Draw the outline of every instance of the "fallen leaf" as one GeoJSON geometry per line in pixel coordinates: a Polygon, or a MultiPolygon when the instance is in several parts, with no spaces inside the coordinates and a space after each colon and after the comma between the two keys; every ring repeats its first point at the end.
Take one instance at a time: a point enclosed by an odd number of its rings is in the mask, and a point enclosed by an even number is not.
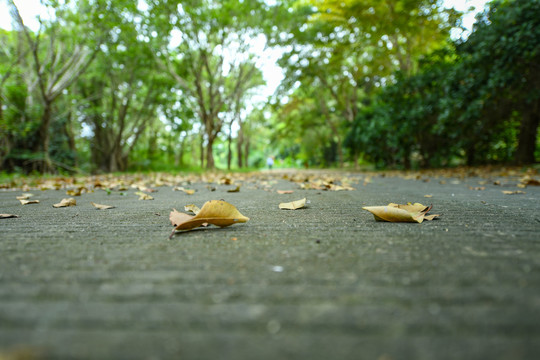
{"type": "Polygon", "coordinates": [[[303,199],[290,202],[286,203],[280,203],[279,206],[280,209],[293,210],[300,209],[298,208],[303,208],[306,204],[306,198],[303,198],[303,199]]]}
{"type": "Polygon", "coordinates": [[[484,186],[474,187],[473,186],[469,186],[469,189],[472,190],[481,191],[485,190],[485,187],[484,186]]]}
{"type": "Polygon", "coordinates": [[[34,196],[33,194],[29,193],[23,193],[21,196],[17,196],[16,199],[19,200],[28,200],[29,198],[34,196]]]}
{"type": "Polygon", "coordinates": [[[74,196],[80,196],[83,191],[87,192],[89,190],[85,187],[77,187],[79,188],[67,190],[66,193],[67,195],[74,196]]]}
{"type": "Polygon", "coordinates": [[[277,193],[280,194],[291,194],[295,191],[291,190],[277,190],[277,193]]]}
{"type": "Polygon", "coordinates": [[[186,189],[182,187],[175,187],[174,186],[173,191],[181,191],[189,195],[193,195],[195,192],[195,190],[191,189],[186,189]]]}
{"type": "Polygon", "coordinates": [[[503,194],[508,195],[522,194],[526,194],[526,192],[520,190],[512,191],[504,190],[506,191],[502,191],[503,194]]]}
{"type": "Polygon", "coordinates": [[[434,195],[427,194],[423,196],[426,198],[432,198],[433,196],[434,195]]]}
{"type": "Polygon", "coordinates": [[[103,210],[115,208],[115,206],[106,205],[98,204],[97,204],[93,202],[90,203],[95,207],[100,210],[103,210]]]}
{"type": "Polygon", "coordinates": [[[402,205],[391,203],[386,206],[373,206],[363,207],[363,209],[372,213],[377,221],[398,222],[415,222],[420,223],[424,220],[432,220],[438,217],[440,215],[426,215],[431,210],[432,206],[426,206],[419,203],[402,205]]]}
{"type": "Polygon", "coordinates": [[[187,204],[189,205],[185,205],[184,208],[185,211],[190,211],[194,213],[194,215],[196,215],[200,212],[200,208],[193,204],[187,204]]]}
{"type": "Polygon", "coordinates": [[[194,216],[184,213],[179,212],[175,209],[172,210],[169,217],[172,225],[176,227],[180,224],[185,222],[191,220],[194,216]]]}
{"type": "Polygon", "coordinates": [[[53,207],[58,208],[63,207],[76,206],[76,200],[73,198],[63,198],[60,203],[54,204],[53,207]]]}
{"type": "Polygon", "coordinates": [[[240,186],[236,186],[236,188],[227,190],[228,193],[235,193],[240,191],[240,186]]]}
{"type": "Polygon", "coordinates": [[[154,198],[148,194],[147,194],[143,192],[139,191],[134,194],[139,196],[139,200],[153,200],[154,198]]]}
{"type": "Polygon", "coordinates": [[[534,186],[540,186],[540,180],[535,179],[528,175],[527,175],[520,179],[520,184],[517,186],[522,185],[519,187],[534,186]]]}
{"type": "Polygon", "coordinates": [[[187,214],[181,217],[175,213],[180,213],[175,210],[170,214],[171,222],[178,222],[175,227],[170,237],[171,238],[176,230],[190,230],[201,226],[206,223],[222,227],[230,226],[236,223],[245,223],[250,219],[241,214],[233,205],[221,200],[212,200],[205,203],[198,213],[198,214],[192,217],[187,214]]]}
{"type": "Polygon", "coordinates": [[[18,215],[10,214],[0,214],[0,219],[11,218],[16,218],[20,217],[18,215]]]}
{"type": "Polygon", "coordinates": [[[20,201],[22,205],[32,204],[36,204],[39,203],[39,200],[18,200],[20,201]]]}

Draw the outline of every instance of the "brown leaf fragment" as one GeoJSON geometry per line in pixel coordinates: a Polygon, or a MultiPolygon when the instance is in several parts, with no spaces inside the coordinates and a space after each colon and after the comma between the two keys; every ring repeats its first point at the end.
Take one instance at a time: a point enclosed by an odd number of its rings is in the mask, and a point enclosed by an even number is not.
{"type": "Polygon", "coordinates": [[[512,191],[505,190],[501,192],[504,194],[507,195],[526,194],[526,192],[520,190],[512,191]]]}
{"type": "Polygon", "coordinates": [[[240,192],[240,186],[236,186],[236,188],[227,190],[228,193],[233,193],[240,192]]]}
{"type": "Polygon", "coordinates": [[[139,200],[154,200],[154,198],[148,194],[147,194],[143,192],[139,191],[134,194],[139,196],[139,200]]]}
{"type": "Polygon", "coordinates": [[[291,194],[295,191],[291,190],[277,190],[277,193],[280,194],[291,194]]]}
{"type": "Polygon", "coordinates": [[[11,218],[16,218],[20,217],[18,215],[10,214],[0,214],[0,219],[11,218]]]}
{"type": "Polygon", "coordinates": [[[184,222],[191,220],[194,216],[184,213],[179,212],[175,209],[172,210],[169,217],[171,224],[175,227],[184,222]]]}
{"type": "Polygon", "coordinates": [[[76,200],[73,198],[63,198],[60,203],[54,204],[53,207],[58,208],[63,207],[76,206],[76,200]]]}
{"type": "Polygon", "coordinates": [[[306,204],[307,199],[305,198],[302,199],[290,202],[284,203],[280,203],[279,206],[280,209],[293,210],[300,209],[298,208],[303,208],[306,204]]]}
{"type": "Polygon", "coordinates": [[[97,204],[93,202],[91,202],[91,206],[92,205],[99,210],[103,210],[115,208],[115,206],[105,205],[101,204],[97,204]]]}
{"type": "Polygon", "coordinates": [[[413,222],[420,223],[424,220],[432,220],[440,216],[438,215],[430,215],[426,216],[429,211],[431,210],[432,206],[426,206],[419,203],[402,205],[391,203],[386,206],[373,206],[363,207],[363,209],[372,213],[377,221],[398,222],[413,222]]]}
{"type": "Polygon", "coordinates": [[[38,204],[39,202],[39,200],[18,200],[20,201],[22,205],[33,204],[38,204]]]}
{"type": "Polygon", "coordinates": [[[175,227],[170,237],[171,239],[176,230],[190,230],[202,226],[206,223],[215,225],[220,227],[224,227],[239,223],[245,223],[250,219],[242,214],[233,205],[221,200],[212,200],[205,203],[198,213],[198,214],[193,217],[187,214],[181,215],[177,215],[176,213],[182,214],[175,210],[169,215],[172,223],[176,223],[175,227]]]}
{"type": "Polygon", "coordinates": [[[486,189],[484,186],[475,187],[471,186],[469,186],[469,189],[472,190],[478,191],[482,191],[486,189]]]}

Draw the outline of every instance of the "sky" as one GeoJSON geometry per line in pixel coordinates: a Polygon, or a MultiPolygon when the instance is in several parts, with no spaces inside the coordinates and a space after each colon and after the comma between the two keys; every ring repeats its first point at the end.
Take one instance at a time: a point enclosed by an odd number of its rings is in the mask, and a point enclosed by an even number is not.
{"type": "MultiPolygon", "coordinates": [[[[276,62],[279,57],[279,51],[268,49],[264,52],[264,39],[262,39],[255,47],[261,58],[259,62],[262,71],[267,84],[263,90],[261,95],[265,97],[271,95],[275,90],[283,78],[282,70],[277,66],[276,62]]],[[[457,30],[452,33],[452,38],[457,38],[467,36],[471,29],[474,22],[476,13],[483,10],[485,5],[490,0],[443,0],[444,6],[448,8],[452,7],[467,14],[463,18],[463,25],[467,30],[463,33],[457,30]],[[474,7],[473,11],[469,12],[470,7],[474,7]]],[[[14,0],[26,25],[35,31],[39,26],[37,19],[37,15],[46,16],[41,5],[39,0],[14,0]]],[[[0,0],[0,27],[6,29],[11,29],[11,18],[8,9],[6,0],[0,0]]]]}

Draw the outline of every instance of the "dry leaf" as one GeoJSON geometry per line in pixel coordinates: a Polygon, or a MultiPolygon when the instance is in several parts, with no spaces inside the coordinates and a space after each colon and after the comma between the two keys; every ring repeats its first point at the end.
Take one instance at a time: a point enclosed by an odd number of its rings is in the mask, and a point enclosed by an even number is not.
{"type": "Polygon", "coordinates": [[[60,203],[54,204],[53,207],[58,208],[63,207],[76,206],[76,200],[73,198],[63,198],[60,203]]]}
{"type": "Polygon", "coordinates": [[[520,179],[520,183],[518,186],[522,187],[531,186],[540,186],[540,181],[531,177],[528,175],[527,175],[520,179]]]}
{"type": "Polygon", "coordinates": [[[427,194],[423,196],[426,198],[431,198],[434,196],[430,194],[427,194]]]}
{"type": "Polygon", "coordinates": [[[306,198],[303,198],[303,199],[286,203],[280,203],[279,206],[280,209],[295,210],[301,208],[303,208],[306,204],[306,198]]]}
{"type": "Polygon", "coordinates": [[[185,222],[191,220],[194,216],[184,213],[179,212],[175,209],[172,210],[169,217],[172,225],[176,227],[180,224],[185,222]]]}
{"type": "Polygon", "coordinates": [[[240,191],[240,186],[236,186],[236,188],[227,190],[227,192],[231,193],[235,193],[240,191]]]}
{"type": "Polygon", "coordinates": [[[193,204],[189,204],[184,206],[185,211],[190,211],[194,213],[194,215],[196,215],[200,212],[200,208],[193,204]]]}
{"type": "Polygon", "coordinates": [[[191,189],[186,189],[182,187],[175,187],[174,186],[173,191],[181,191],[189,195],[193,195],[195,192],[195,190],[191,189]]]}
{"type": "Polygon", "coordinates": [[[426,215],[433,206],[426,206],[419,203],[402,205],[391,203],[386,206],[373,206],[363,207],[363,209],[372,213],[377,221],[400,222],[415,222],[420,223],[424,220],[432,220],[438,217],[440,215],[426,215]]]}
{"type": "Polygon", "coordinates": [[[23,193],[21,196],[17,196],[16,199],[19,200],[28,200],[29,198],[34,196],[33,194],[29,193],[23,193]]]}
{"type": "Polygon", "coordinates": [[[506,190],[501,192],[504,193],[502,194],[509,195],[522,194],[526,194],[526,192],[520,190],[512,191],[508,191],[506,190]]]}
{"type": "Polygon", "coordinates": [[[10,214],[0,214],[0,219],[11,218],[16,218],[20,217],[18,215],[10,214]]]}
{"type": "Polygon", "coordinates": [[[153,200],[154,198],[148,194],[147,194],[143,192],[139,191],[134,194],[139,196],[139,200],[153,200]]]}
{"type": "Polygon", "coordinates": [[[291,190],[277,190],[277,193],[280,194],[291,194],[295,191],[291,190]]]}
{"type": "Polygon", "coordinates": [[[115,206],[106,205],[98,204],[97,204],[93,202],[90,203],[95,207],[100,210],[103,210],[115,208],[115,206]]]}
{"type": "Polygon", "coordinates": [[[22,205],[32,204],[36,204],[39,203],[39,200],[18,200],[20,201],[22,205]]]}
{"type": "Polygon", "coordinates": [[[169,215],[172,223],[178,222],[175,227],[170,237],[172,237],[177,230],[190,230],[202,226],[206,223],[222,227],[230,226],[236,223],[245,223],[250,219],[241,214],[233,205],[221,200],[212,200],[205,203],[198,213],[198,214],[192,217],[188,214],[184,214],[185,216],[176,215],[180,213],[175,210],[169,215]]]}
{"type": "Polygon", "coordinates": [[[88,189],[85,187],[77,187],[79,188],[67,190],[66,193],[67,195],[74,196],[80,196],[83,191],[88,192],[88,189]]]}
{"type": "Polygon", "coordinates": [[[473,186],[469,186],[469,189],[472,190],[481,191],[485,190],[485,187],[484,186],[474,187],[473,186]]]}

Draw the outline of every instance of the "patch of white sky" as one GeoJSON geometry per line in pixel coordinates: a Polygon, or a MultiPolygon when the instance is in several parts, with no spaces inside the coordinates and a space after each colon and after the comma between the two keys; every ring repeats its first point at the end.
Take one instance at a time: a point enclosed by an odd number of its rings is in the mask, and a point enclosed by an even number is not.
{"type": "MultiPolygon", "coordinates": [[[[266,86],[261,88],[254,102],[263,101],[268,96],[272,95],[279,85],[284,76],[281,68],[276,64],[282,53],[283,50],[268,48],[266,39],[264,35],[259,35],[251,39],[251,51],[258,56],[256,62],[261,71],[266,82],[266,86]]],[[[447,8],[453,8],[464,13],[462,20],[462,25],[466,30],[455,29],[452,33],[452,38],[466,38],[470,32],[475,21],[475,15],[483,10],[486,4],[490,0],[443,0],[443,6],[447,8]]],[[[33,30],[37,30],[39,27],[38,17],[49,18],[53,15],[46,12],[46,8],[40,4],[40,0],[14,0],[26,25],[33,30]]],[[[0,0],[0,27],[6,29],[12,29],[12,21],[7,3],[7,0],[0,0]]],[[[171,41],[173,45],[180,41],[180,33],[173,33],[171,41]]],[[[138,8],[144,11],[147,7],[146,3],[142,0],[138,0],[138,8]]],[[[266,0],[269,5],[276,3],[276,0],[266,0]]]]}

